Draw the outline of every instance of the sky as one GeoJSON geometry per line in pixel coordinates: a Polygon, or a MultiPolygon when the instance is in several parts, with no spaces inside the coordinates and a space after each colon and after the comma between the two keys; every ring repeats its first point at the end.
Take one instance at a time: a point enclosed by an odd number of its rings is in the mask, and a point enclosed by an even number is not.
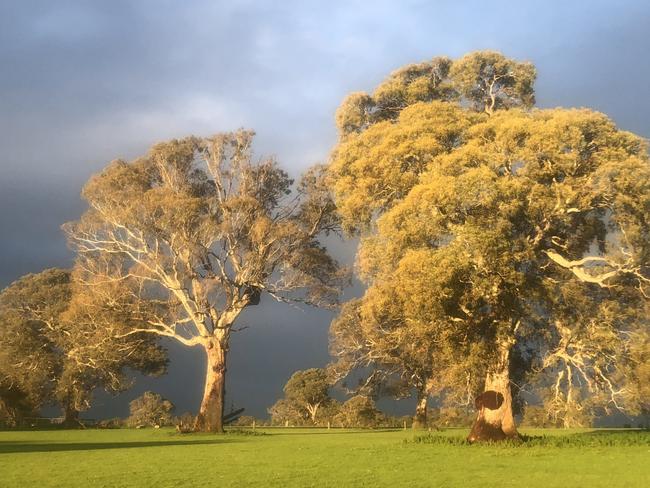
{"type": "MultiPolygon", "coordinates": [[[[459,1],[332,1],[66,0],[7,0],[0,3],[0,288],[27,273],[55,266],[70,266],[73,257],[60,230],[61,223],[77,219],[86,208],[78,195],[85,181],[115,158],[131,159],[146,152],[154,142],[190,134],[203,135],[245,127],[256,130],[256,153],[275,156],[295,176],[314,163],[325,162],[336,140],[334,112],[346,93],[371,90],[389,73],[400,66],[442,55],[457,57],[474,50],[494,49],[514,58],[533,62],[538,68],[537,97],[538,107],[587,106],[606,113],[622,128],[650,138],[650,36],[650,1],[633,1],[459,1]]],[[[329,360],[327,338],[332,312],[274,304],[268,297],[241,317],[248,328],[236,334],[232,341],[227,380],[227,406],[246,407],[246,413],[259,416],[282,395],[283,384],[295,370],[324,366],[329,360]]],[[[115,398],[100,394],[88,417],[127,415],[128,402],[149,388],[174,401],[178,412],[198,410],[203,372],[202,352],[170,345],[171,362],[168,375],[156,380],[137,378],[135,388],[115,398]]],[[[333,249],[343,262],[351,262],[355,245],[340,243],[333,249]]],[[[388,407],[396,412],[409,411],[408,401],[388,407]]]]}

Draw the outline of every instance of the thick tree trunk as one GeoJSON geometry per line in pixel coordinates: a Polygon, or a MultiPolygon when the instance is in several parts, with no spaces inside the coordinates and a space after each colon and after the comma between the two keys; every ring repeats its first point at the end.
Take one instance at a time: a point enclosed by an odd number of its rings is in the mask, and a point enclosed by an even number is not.
{"type": "Polygon", "coordinates": [[[416,409],[415,415],[413,420],[412,429],[427,429],[427,407],[428,393],[424,390],[419,390],[418,393],[416,409]]]}
{"type": "Polygon", "coordinates": [[[220,341],[215,338],[211,338],[206,344],[205,348],[207,359],[206,373],[204,394],[199,412],[196,420],[195,427],[195,431],[222,433],[223,429],[224,398],[225,394],[226,356],[226,349],[220,341]]]}
{"type": "Polygon", "coordinates": [[[72,400],[64,405],[63,411],[64,415],[62,425],[66,427],[81,427],[82,425],[79,419],[80,412],[73,406],[72,400]]]}
{"type": "Polygon", "coordinates": [[[509,375],[510,342],[502,345],[500,356],[495,366],[489,370],[486,377],[484,391],[476,400],[476,406],[478,413],[468,438],[469,442],[486,441],[498,441],[518,437],[512,410],[512,398],[509,375]]]}

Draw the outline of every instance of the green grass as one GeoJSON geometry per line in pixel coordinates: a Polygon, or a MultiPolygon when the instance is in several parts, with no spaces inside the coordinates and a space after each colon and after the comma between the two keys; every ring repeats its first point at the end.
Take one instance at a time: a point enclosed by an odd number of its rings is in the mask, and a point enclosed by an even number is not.
{"type": "Polygon", "coordinates": [[[257,430],[266,435],[244,435],[234,432],[221,436],[205,435],[181,435],[169,430],[12,431],[0,432],[0,484],[1,488],[20,487],[158,487],[273,487],[429,487],[475,486],[524,487],[650,487],[650,436],[647,432],[629,431],[572,431],[524,430],[528,440],[519,446],[466,445],[462,440],[466,431],[452,430],[418,437],[409,431],[369,431],[298,429],[277,429],[257,430]]]}

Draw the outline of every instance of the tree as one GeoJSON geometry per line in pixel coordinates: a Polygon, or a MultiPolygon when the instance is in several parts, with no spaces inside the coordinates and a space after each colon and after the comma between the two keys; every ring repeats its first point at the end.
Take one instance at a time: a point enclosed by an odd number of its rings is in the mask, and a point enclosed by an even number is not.
{"type": "Polygon", "coordinates": [[[293,374],[284,387],[285,397],[288,401],[294,403],[297,407],[306,411],[311,421],[315,423],[319,407],[329,400],[329,396],[328,391],[330,387],[326,371],[320,368],[313,368],[302,371],[298,371],[293,374]]]}
{"type": "Polygon", "coordinates": [[[642,355],[632,347],[647,337],[647,318],[642,314],[650,283],[650,228],[644,217],[650,209],[650,165],[644,140],[617,128],[606,116],[585,109],[523,110],[533,103],[534,67],[489,53],[473,53],[452,64],[449,76],[461,102],[436,100],[405,106],[393,122],[376,122],[355,133],[342,134],[329,170],[344,228],[362,235],[357,261],[361,276],[369,286],[351,321],[340,317],[332,329],[333,343],[351,366],[366,358],[382,369],[398,366],[409,378],[409,365],[431,365],[428,391],[460,404],[474,398],[478,413],[470,440],[500,439],[517,435],[513,414],[513,384],[530,383],[553,391],[553,401],[545,404],[561,417],[587,395],[602,408],[639,409],[638,383],[633,382],[642,355]],[[426,343],[427,334],[431,341],[411,358],[399,350],[410,341],[426,343]]]}
{"type": "Polygon", "coordinates": [[[100,387],[112,392],[122,391],[132,385],[127,373],[127,368],[147,374],[161,374],[166,368],[166,356],[164,350],[154,344],[148,335],[134,335],[121,338],[105,336],[106,330],[122,331],[135,319],[125,305],[124,298],[114,294],[112,303],[104,302],[105,285],[97,285],[90,290],[76,279],[77,273],[59,269],[49,269],[37,274],[26,275],[10,285],[0,295],[0,351],[0,365],[13,385],[14,398],[22,398],[35,410],[46,404],[57,403],[62,406],[65,425],[77,425],[79,412],[89,408],[93,391],[100,387]]]}
{"type": "Polygon", "coordinates": [[[367,428],[376,426],[380,420],[381,416],[381,412],[376,409],[374,401],[370,398],[362,395],[356,395],[344,402],[334,420],[339,423],[344,427],[358,427],[367,428]]]}
{"type": "Polygon", "coordinates": [[[271,416],[271,421],[273,425],[279,425],[283,426],[294,425],[303,425],[305,421],[305,417],[304,412],[300,410],[296,404],[284,398],[278,400],[275,404],[268,409],[268,412],[271,416]]]}
{"type": "Polygon", "coordinates": [[[175,407],[169,400],[165,399],[160,395],[147,390],[144,394],[129,403],[130,413],[128,424],[133,427],[141,427],[145,426],[158,427],[171,425],[172,421],[172,413],[175,407]]]}
{"type": "MultiPolygon", "coordinates": [[[[462,381],[475,366],[466,361],[459,365],[457,355],[461,343],[470,331],[465,328],[449,328],[446,315],[459,297],[449,291],[460,275],[453,262],[434,260],[422,253],[414,253],[402,262],[384,278],[376,279],[366,292],[363,298],[345,303],[338,317],[332,322],[330,331],[331,351],[336,360],[336,368],[341,378],[357,368],[372,370],[363,386],[375,391],[390,390],[397,399],[406,395],[409,389],[414,389],[417,397],[413,428],[427,427],[427,403],[429,396],[439,394],[450,381],[462,381]]],[[[452,399],[466,403],[466,398],[460,390],[452,399]]]]}
{"type": "Polygon", "coordinates": [[[335,423],[336,416],[339,414],[342,407],[342,403],[335,399],[331,398],[320,406],[318,416],[318,425],[323,426],[327,426],[328,428],[335,423]]]}
{"type": "Polygon", "coordinates": [[[338,412],[339,404],[329,396],[330,381],[326,370],[319,368],[312,368],[307,370],[297,371],[289,378],[284,388],[285,396],[274,404],[269,410],[273,423],[282,425],[288,423],[295,425],[302,425],[306,423],[316,424],[331,420],[338,412]]]}
{"type": "Polygon", "coordinates": [[[51,402],[55,396],[56,386],[56,378],[60,377],[62,368],[62,357],[57,350],[54,330],[56,326],[52,317],[58,317],[66,308],[70,299],[70,276],[68,271],[52,269],[37,275],[28,275],[13,283],[0,293],[0,384],[0,396],[8,423],[16,425],[23,416],[34,413],[42,406],[51,402]]]}
{"type": "Polygon", "coordinates": [[[79,253],[79,261],[89,275],[100,281],[124,284],[131,292],[135,308],[142,311],[144,325],[133,329],[125,334],[149,334],[171,338],[186,346],[203,348],[207,357],[204,393],[196,424],[196,430],[222,432],[226,366],[230,337],[238,317],[245,308],[259,304],[261,294],[266,293],[279,301],[298,301],[314,305],[334,304],[345,275],[318,240],[320,235],[337,229],[338,221],[319,167],[311,169],[296,186],[272,158],[254,160],[251,148],[254,133],[242,130],[208,138],[191,137],[155,145],[147,155],[132,162],[115,161],[86,184],[83,195],[90,207],[80,221],[66,226],[71,241],[79,253]],[[96,266],[97,261],[109,263],[105,266],[96,266]]]}
{"type": "MultiPolygon", "coordinates": [[[[8,359],[11,357],[12,351],[5,349],[0,353],[0,427],[15,427],[19,425],[23,422],[24,418],[35,415],[40,399],[37,395],[39,390],[29,384],[30,376],[27,371],[17,374],[17,372],[11,368],[11,363],[8,359]]],[[[40,377],[34,383],[39,384],[40,377]]]]}

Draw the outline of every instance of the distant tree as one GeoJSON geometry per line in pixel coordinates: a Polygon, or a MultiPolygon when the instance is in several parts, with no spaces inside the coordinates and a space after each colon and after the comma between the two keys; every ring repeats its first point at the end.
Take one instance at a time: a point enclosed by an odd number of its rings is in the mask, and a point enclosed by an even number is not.
{"type": "Polygon", "coordinates": [[[338,411],[338,403],[329,396],[330,381],[326,370],[319,368],[314,368],[295,372],[287,382],[284,388],[285,396],[268,410],[275,424],[284,424],[288,422],[293,425],[315,424],[323,424],[331,420],[338,411]]]}
{"type": "Polygon", "coordinates": [[[204,393],[196,424],[196,430],[222,432],[226,362],[230,338],[237,319],[243,310],[259,303],[261,294],[266,293],[279,301],[294,300],[315,305],[329,305],[335,302],[345,275],[319,242],[319,235],[338,229],[338,221],[320,167],[310,170],[296,186],[272,158],[256,160],[252,153],[253,132],[241,130],[208,138],[189,138],[158,144],[145,156],[130,163],[115,161],[88,182],[82,193],[90,207],[80,221],[65,226],[88,275],[100,281],[122,283],[131,291],[135,308],[143,311],[144,326],[133,327],[129,334],[143,333],[172,338],[185,346],[204,348],[207,360],[204,393]],[[109,262],[109,266],[97,266],[96,261],[109,262]]]}
{"type": "Polygon", "coordinates": [[[546,409],[540,405],[529,404],[524,407],[521,421],[521,425],[527,427],[543,428],[552,427],[556,427],[548,416],[546,409]]]}
{"type": "Polygon", "coordinates": [[[376,408],[374,400],[368,396],[358,395],[352,397],[344,402],[334,420],[344,427],[359,427],[364,428],[375,427],[381,420],[382,416],[380,411],[376,408]]]}
{"type": "Polygon", "coordinates": [[[60,353],[55,340],[59,337],[57,319],[69,304],[71,294],[70,275],[66,270],[45,270],[40,275],[28,275],[10,285],[0,293],[0,401],[6,422],[15,425],[22,416],[34,414],[41,406],[51,403],[56,397],[57,384],[56,379],[61,376],[63,357],[60,353]]]}
{"type": "Polygon", "coordinates": [[[461,427],[466,428],[471,426],[475,417],[474,413],[467,408],[449,406],[438,409],[432,419],[437,427],[461,427]]]}
{"type": "Polygon", "coordinates": [[[244,415],[238,417],[236,421],[232,424],[236,426],[249,427],[254,425],[259,426],[263,425],[264,422],[252,416],[244,415]]]}
{"type": "Polygon", "coordinates": [[[293,374],[284,387],[284,391],[286,400],[294,404],[297,408],[305,411],[312,422],[316,424],[316,418],[319,408],[330,400],[329,393],[328,393],[330,386],[326,371],[320,368],[313,368],[302,371],[298,371],[293,374]]]}
{"type": "Polygon", "coordinates": [[[303,410],[302,412],[295,403],[283,398],[278,400],[275,404],[268,409],[269,415],[270,413],[272,425],[278,425],[282,426],[286,425],[297,426],[304,425],[307,419],[303,410]]]}
{"type": "Polygon", "coordinates": [[[130,411],[130,415],[127,422],[130,427],[141,427],[146,426],[157,427],[171,425],[172,421],[172,413],[175,407],[169,400],[165,399],[160,395],[150,391],[146,391],[143,395],[135,399],[129,403],[130,411]]]}
{"type": "Polygon", "coordinates": [[[97,427],[101,429],[118,429],[126,426],[125,418],[117,417],[112,417],[114,418],[104,419],[100,420],[97,424],[97,427]]]}
{"type": "Polygon", "coordinates": [[[471,54],[452,64],[448,77],[460,100],[418,102],[402,108],[395,120],[376,122],[342,136],[333,152],[330,175],[345,229],[361,234],[357,268],[369,288],[361,299],[348,305],[332,327],[333,348],[345,364],[398,372],[426,395],[437,394],[453,404],[474,404],[479,412],[469,439],[501,439],[517,435],[513,413],[513,385],[529,384],[552,394],[544,403],[554,417],[568,416],[581,407],[639,411],[644,352],[634,345],[647,342],[648,323],[645,309],[650,288],[650,225],[645,217],[650,211],[650,162],[645,141],[619,129],[604,115],[587,110],[520,110],[533,104],[534,67],[488,52],[471,54]]]}
{"type": "Polygon", "coordinates": [[[33,411],[46,404],[57,403],[62,406],[65,424],[72,425],[78,423],[79,412],[89,408],[93,391],[99,387],[111,392],[120,392],[132,385],[127,369],[137,370],[145,374],[159,374],[165,371],[166,359],[165,351],[155,344],[150,336],[142,334],[119,338],[105,335],[106,330],[122,331],[137,320],[129,306],[128,297],[112,294],[112,302],[104,301],[106,284],[97,284],[91,288],[75,279],[76,274],[66,270],[50,269],[37,274],[26,275],[12,284],[0,293],[0,370],[6,371],[4,383],[9,382],[33,411]]]}
{"type": "Polygon", "coordinates": [[[336,417],[339,414],[342,407],[342,403],[335,399],[331,398],[329,400],[322,404],[319,409],[317,423],[319,426],[323,426],[334,425],[336,417]]]}

